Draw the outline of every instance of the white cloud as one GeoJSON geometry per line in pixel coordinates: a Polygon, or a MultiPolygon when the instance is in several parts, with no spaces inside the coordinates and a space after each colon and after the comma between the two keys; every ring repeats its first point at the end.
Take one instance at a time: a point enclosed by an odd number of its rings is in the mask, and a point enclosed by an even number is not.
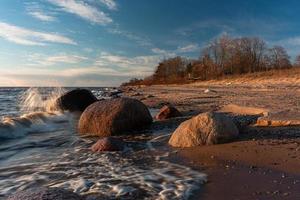
{"type": "Polygon", "coordinates": [[[84,60],[85,60],[89,59],[86,57],[74,55],[60,55],[56,56],[52,56],[47,58],[46,61],[47,61],[51,63],[67,63],[71,64],[78,63],[84,60]]]}
{"type": "Polygon", "coordinates": [[[128,80],[133,77],[144,77],[152,74],[154,69],[162,58],[158,55],[150,55],[131,57],[122,56],[104,52],[99,55],[94,64],[84,67],[79,62],[86,59],[85,57],[63,54],[54,56],[48,56],[48,57],[38,54],[30,54],[29,60],[36,65],[20,66],[15,71],[7,70],[5,71],[0,69],[0,73],[4,76],[0,79],[0,85],[5,85],[9,82],[10,85],[19,86],[94,86],[116,86],[128,80]],[[57,68],[51,67],[38,67],[46,64],[50,65],[57,62],[62,62],[71,63],[75,64],[66,68],[57,70],[57,68]],[[7,77],[7,79],[3,78],[3,77],[7,77]]]}
{"type": "Polygon", "coordinates": [[[26,7],[26,10],[28,14],[35,18],[39,20],[48,22],[55,21],[56,19],[55,17],[50,15],[50,14],[45,12],[38,3],[32,2],[28,2],[30,3],[25,3],[26,7]]]}
{"type": "Polygon", "coordinates": [[[87,57],[86,57],[75,55],[62,54],[51,56],[47,56],[39,54],[30,54],[27,59],[29,63],[26,65],[33,66],[48,66],[53,65],[59,63],[72,64],[76,64],[88,59],[87,57]]]}
{"type": "Polygon", "coordinates": [[[151,49],[153,53],[158,54],[166,54],[169,52],[167,51],[162,49],[156,48],[152,48],[154,49],[151,49]]]}
{"type": "Polygon", "coordinates": [[[139,70],[147,71],[148,72],[152,72],[154,67],[158,64],[161,59],[161,57],[156,55],[143,56],[129,57],[111,54],[106,52],[102,52],[100,56],[98,58],[95,63],[96,66],[107,67],[113,66],[114,67],[121,68],[124,70],[128,70],[133,72],[139,70]]]}
{"type": "Polygon", "coordinates": [[[194,52],[199,50],[201,48],[196,44],[190,44],[185,46],[179,47],[177,48],[176,52],[183,53],[194,52]]]}
{"type": "Polygon", "coordinates": [[[152,48],[151,51],[156,54],[161,55],[165,57],[173,57],[180,54],[184,53],[188,53],[198,51],[200,50],[200,48],[198,44],[189,44],[189,45],[178,47],[177,49],[173,50],[166,50],[158,48],[152,48]]]}
{"type": "Polygon", "coordinates": [[[12,42],[23,45],[45,45],[45,42],[59,43],[76,45],[76,42],[75,42],[71,39],[64,36],[52,33],[48,33],[40,32],[20,27],[9,24],[2,22],[0,22],[0,37],[12,42]]]}
{"type": "Polygon", "coordinates": [[[300,45],[300,36],[295,36],[297,37],[292,37],[281,40],[278,42],[279,44],[286,45],[296,46],[300,45]]]}
{"type": "Polygon", "coordinates": [[[56,18],[52,16],[46,14],[40,11],[36,11],[38,10],[34,11],[29,11],[28,14],[42,21],[48,21],[46,22],[55,21],[56,19],[56,18]]]}
{"type": "Polygon", "coordinates": [[[30,87],[35,86],[41,87],[42,86],[57,86],[55,87],[70,86],[86,87],[93,86],[117,86],[131,77],[121,76],[100,75],[103,74],[100,69],[87,68],[73,68],[59,71],[59,72],[50,68],[37,69],[35,68],[26,68],[28,69],[21,68],[14,72],[9,72],[0,70],[1,75],[0,78],[0,86],[26,86],[30,87]]]}
{"type": "Polygon", "coordinates": [[[141,46],[145,46],[150,47],[148,46],[152,47],[153,46],[151,42],[148,38],[140,36],[134,33],[127,31],[121,30],[117,25],[116,27],[107,29],[108,32],[110,33],[119,35],[128,39],[134,41],[141,46]]]}
{"type": "MultiPolygon", "coordinates": [[[[104,76],[125,77],[141,77],[151,75],[154,69],[157,65],[161,59],[160,56],[152,56],[154,55],[145,56],[129,57],[116,55],[105,52],[103,52],[96,60],[93,65],[85,67],[76,66],[70,67],[64,70],[57,72],[60,76],[72,77],[92,75],[104,76]]],[[[66,55],[60,55],[56,56],[44,57],[38,54],[31,54],[28,60],[32,63],[36,63],[32,65],[35,66],[45,65],[43,66],[51,65],[62,62],[65,63],[75,64],[87,59],[88,58],[78,56],[66,55]]],[[[38,72],[40,70],[46,68],[38,68],[38,72]]]]}
{"type": "Polygon", "coordinates": [[[111,10],[117,10],[117,5],[115,1],[113,0],[100,0],[101,3],[105,5],[105,6],[111,10]]]}
{"type": "Polygon", "coordinates": [[[91,67],[84,67],[74,68],[70,68],[66,70],[64,70],[60,72],[61,76],[71,77],[82,76],[91,74],[96,75],[107,75],[120,76],[124,76],[124,74],[120,74],[117,70],[110,68],[105,68],[93,66],[91,67]]]}
{"type": "Polygon", "coordinates": [[[83,50],[86,52],[90,53],[94,51],[92,48],[84,48],[83,50]]]}
{"type": "Polygon", "coordinates": [[[67,0],[47,0],[51,3],[61,8],[66,12],[74,14],[80,17],[93,23],[105,25],[110,23],[113,21],[108,15],[83,1],[67,0]]]}

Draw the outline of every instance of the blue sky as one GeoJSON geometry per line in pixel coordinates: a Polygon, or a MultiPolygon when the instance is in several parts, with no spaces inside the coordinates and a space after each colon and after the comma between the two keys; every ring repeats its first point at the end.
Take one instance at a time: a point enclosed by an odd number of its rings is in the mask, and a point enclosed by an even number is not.
{"type": "Polygon", "coordinates": [[[212,40],[224,34],[237,37],[244,36],[258,36],[265,40],[269,45],[283,45],[287,50],[293,59],[300,51],[300,2],[291,0],[287,1],[271,0],[230,0],[224,1],[216,0],[61,0],[0,0],[0,86],[115,86],[132,77],[143,77],[151,74],[159,61],[164,58],[177,55],[195,58],[199,56],[201,48],[212,40]]]}

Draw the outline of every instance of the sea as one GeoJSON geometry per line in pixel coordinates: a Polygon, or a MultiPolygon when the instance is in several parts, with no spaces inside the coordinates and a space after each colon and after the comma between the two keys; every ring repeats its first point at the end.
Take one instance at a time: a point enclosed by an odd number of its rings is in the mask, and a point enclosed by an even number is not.
{"type": "MultiPolygon", "coordinates": [[[[172,132],[172,128],[154,129],[145,130],[134,136],[127,136],[123,138],[128,144],[123,152],[111,152],[93,153],[90,148],[97,138],[80,137],[77,131],[77,126],[80,115],[77,113],[63,112],[53,106],[56,99],[64,93],[75,88],[8,88],[0,88],[0,199],[4,199],[8,196],[17,192],[38,187],[57,187],[70,190],[91,199],[189,199],[201,188],[206,179],[206,174],[172,162],[168,159],[170,151],[159,150],[172,132]]],[[[105,93],[115,88],[102,88],[89,88],[98,99],[103,98],[105,93]]],[[[153,115],[158,111],[150,110],[153,115]]]]}

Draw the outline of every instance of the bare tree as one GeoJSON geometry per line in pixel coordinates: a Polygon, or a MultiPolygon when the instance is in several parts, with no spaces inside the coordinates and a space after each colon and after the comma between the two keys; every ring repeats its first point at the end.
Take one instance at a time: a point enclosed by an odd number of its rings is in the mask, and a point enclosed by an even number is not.
{"type": "Polygon", "coordinates": [[[279,69],[290,68],[292,66],[289,59],[290,59],[286,51],[283,47],[279,46],[274,46],[273,48],[269,49],[269,53],[270,53],[269,57],[269,61],[272,63],[268,64],[275,69],[279,69]]]}
{"type": "Polygon", "coordinates": [[[296,57],[294,65],[296,67],[300,67],[300,55],[296,56],[296,57]]]}
{"type": "MultiPolygon", "coordinates": [[[[225,35],[209,43],[206,47],[202,49],[199,59],[193,60],[189,60],[179,56],[172,58],[166,59],[159,63],[153,75],[149,78],[144,79],[144,82],[149,83],[160,83],[181,82],[185,80],[194,79],[207,80],[230,74],[237,74],[250,73],[275,69],[275,70],[288,68],[292,67],[287,51],[282,46],[275,46],[269,49],[264,41],[256,37],[252,37],[230,38],[229,36],[225,35]]],[[[295,66],[300,66],[300,56],[297,56],[295,66]]],[[[140,80],[132,80],[132,83],[140,82],[140,80]]]]}

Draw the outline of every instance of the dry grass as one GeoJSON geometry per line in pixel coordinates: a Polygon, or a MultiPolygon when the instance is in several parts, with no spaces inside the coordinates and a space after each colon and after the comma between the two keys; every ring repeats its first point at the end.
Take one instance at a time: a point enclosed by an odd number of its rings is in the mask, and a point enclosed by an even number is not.
{"type": "Polygon", "coordinates": [[[205,81],[198,81],[191,84],[197,85],[214,84],[269,84],[274,84],[289,85],[300,86],[300,67],[295,67],[295,68],[280,70],[274,70],[263,72],[259,72],[240,75],[234,75],[221,77],[217,79],[205,81]]]}

